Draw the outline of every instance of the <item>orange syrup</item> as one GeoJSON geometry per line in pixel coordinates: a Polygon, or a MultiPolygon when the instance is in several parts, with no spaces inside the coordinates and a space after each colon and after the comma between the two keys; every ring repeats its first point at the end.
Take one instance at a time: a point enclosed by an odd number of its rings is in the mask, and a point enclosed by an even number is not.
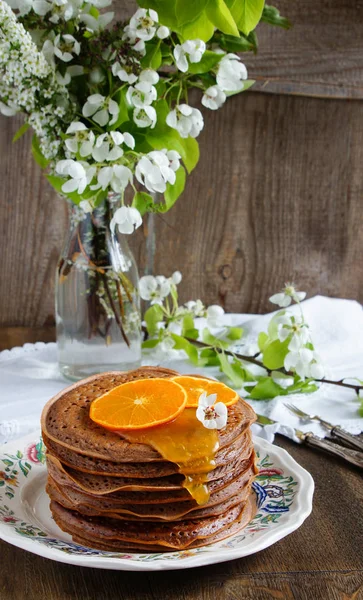
{"type": "Polygon", "coordinates": [[[196,408],[187,408],[173,421],[150,429],[118,432],[130,442],[147,444],[153,447],[166,460],[177,464],[181,473],[185,476],[183,485],[199,505],[207,503],[209,499],[209,493],[207,485],[207,474],[215,468],[215,455],[219,447],[218,431],[205,428],[201,422],[196,418],[196,408]]]}

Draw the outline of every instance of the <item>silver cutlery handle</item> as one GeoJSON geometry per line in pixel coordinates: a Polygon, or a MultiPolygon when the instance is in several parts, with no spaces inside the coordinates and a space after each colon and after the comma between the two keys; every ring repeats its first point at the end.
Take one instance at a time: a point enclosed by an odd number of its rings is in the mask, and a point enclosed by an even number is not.
{"type": "Polygon", "coordinates": [[[333,443],[325,439],[320,438],[311,433],[304,434],[304,442],[308,445],[325,451],[333,455],[337,456],[358,467],[363,469],[363,453],[355,450],[348,449],[333,443]]]}
{"type": "Polygon", "coordinates": [[[339,426],[336,426],[331,429],[331,436],[336,438],[340,440],[351,447],[363,451],[363,438],[350,434],[343,429],[339,426]]]}

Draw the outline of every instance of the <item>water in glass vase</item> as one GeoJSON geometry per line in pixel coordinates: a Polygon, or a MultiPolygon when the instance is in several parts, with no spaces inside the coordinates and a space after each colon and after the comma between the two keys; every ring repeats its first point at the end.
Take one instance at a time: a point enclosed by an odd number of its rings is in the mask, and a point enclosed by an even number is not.
{"type": "Polygon", "coordinates": [[[138,275],[135,261],[124,236],[110,230],[110,223],[114,209],[118,204],[106,202],[99,208],[87,214],[72,205],[70,212],[70,230],[57,268],[56,291],[56,317],[59,364],[62,373],[71,380],[78,380],[96,373],[114,370],[126,370],[136,368],[141,363],[141,320],[138,287],[138,275]]]}

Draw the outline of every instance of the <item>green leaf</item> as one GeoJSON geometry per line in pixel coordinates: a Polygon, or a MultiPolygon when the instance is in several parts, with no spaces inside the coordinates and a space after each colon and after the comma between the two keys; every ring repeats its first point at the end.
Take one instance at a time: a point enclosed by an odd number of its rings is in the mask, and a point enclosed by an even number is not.
{"type": "Polygon", "coordinates": [[[174,349],[178,350],[180,349],[184,351],[192,362],[197,365],[198,363],[198,352],[196,347],[183,337],[176,334],[170,334],[175,343],[174,349]]]}
{"type": "Polygon", "coordinates": [[[255,81],[256,80],[245,80],[242,85],[238,90],[226,92],[226,96],[229,97],[243,92],[246,91],[254,85],[255,81]]]}
{"type": "Polygon", "coordinates": [[[142,343],[142,348],[154,348],[159,344],[160,340],[158,339],[149,339],[143,342],[142,343]]]}
{"type": "Polygon", "coordinates": [[[286,391],[272,380],[271,377],[262,377],[250,393],[250,398],[256,400],[268,400],[280,395],[286,395],[286,391]]]}
{"type": "Polygon", "coordinates": [[[30,127],[29,123],[25,122],[17,131],[14,136],[12,142],[14,143],[24,135],[30,127]]]}
{"type": "Polygon", "coordinates": [[[97,20],[100,14],[99,10],[94,6],[91,6],[90,11],[89,9],[89,14],[97,20]]]}
{"type": "Polygon", "coordinates": [[[265,5],[264,9],[262,14],[261,21],[277,26],[281,27],[288,30],[291,26],[291,22],[286,18],[281,16],[279,11],[275,6],[265,5]]]}
{"type": "Polygon", "coordinates": [[[277,339],[265,346],[263,353],[263,362],[264,366],[268,368],[273,370],[281,368],[284,364],[284,360],[288,352],[288,346],[290,342],[290,338],[288,338],[283,342],[277,339]]]}
{"type": "Polygon", "coordinates": [[[132,207],[136,208],[140,213],[143,217],[153,205],[153,199],[151,195],[147,193],[143,192],[136,192],[133,199],[132,206],[132,207]]]}
{"type": "Polygon", "coordinates": [[[257,49],[252,40],[242,34],[242,35],[238,37],[226,35],[222,35],[218,38],[218,42],[221,48],[229,52],[241,52],[254,51],[257,49]]]}
{"type": "Polygon", "coordinates": [[[220,366],[219,357],[218,359],[219,354],[215,350],[207,348],[204,349],[200,351],[200,364],[202,364],[205,366],[220,366]]]}
{"type": "Polygon", "coordinates": [[[251,31],[255,29],[261,18],[264,6],[264,0],[227,0],[227,3],[239,29],[247,36],[251,31]]]}
{"type": "Polygon", "coordinates": [[[240,372],[235,368],[234,364],[229,362],[227,355],[222,352],[218,354],[218,358],[220,365],[221,370],[233,383],[237,387],[242,387],[244,383],[244,379],[240,372]]]}
{"type": "Polygon", "coordinates": [[[61,177],[52,175],[46,175],[46,177],[49,182],[52,186],[58,193],[63,194],[62,190],[62,186],[66,181],[67,180],[61,177]]]}
{"type": "Polygon", "coordinates": [[[164,196],[165,200],[165,204],[162,212],[166,212],[171,209],[177,200],[184,190],[185,186],[186,176],[185,170],[181,165],[176,172],[176,180],[173,185],[168,182],[164,196]]]}
{"type": "Polygon", "coordinates": [[[200,154],[199,149],[199,145],[195,138],[190,137],[186,138],[181,138],[179,135],[180,139],[180,144],[181,150],[179,151],[182,157],[183,161],[188,173],[191,173],[198,163],[200,154]]]}
{"type": "Polygon", "coordinates": [[[206,11],[207,16],[212,23],[213,23],[215,27],[224,33],[229,35],[238,36],[238,28],[234,19],[229,9],[224,0],[211,0],[208,5],[206,11]]]}
{"type": "Polygon", "coordinates": [[[264,332],[260,332],[258,336],[258,346],[260,351],[263,352],[264,348],[266,345],[269,339],[269,336],[264,332]]]}
{"type": "Polygon", "coordinates": [[[269,323],[268,328],[268,334],[271,339],[275,339],[277,338],[278,330],[278,321],[286,312],[284,309],[273,316],[269,323]]]}
{"type": "Polygon", "coordinates": [[[156,304],[146,310],[144,315],[144,319],[146,323],[148,334],[152,337],[157,334],[158,330],[157,326],[163,319],[163,312],[161,306],[156,304]]]}
{"type": "Polygon", "coordinates": [[[180,28],[179,32],[183,40],[192,39],[200,39],[206,42],[213,36],[215,29],[214,25],[208,18],[205,12],[202,12],[194,22],[187,24],[180,28]]]}
{"type": "Polygon", "coordinates": [[[139,6],[143,8],[150,8],[155,10],[158,14],[159,18],[159,22],[169,27],[174,31],[177,31],[177,25],[178,21],[176,16],[175,5],[175,1],[165,0],[138,0],[139,6]]]}
{"type": "Polygon", "coordinates": [[[175,0],[175,12],[177,16],[178,22],[178,26],[181,27],[194,21],[202,15],[209,4],[210,0],[175,0]]]}
{"type": "Polygon", "coordinates": [[[188,73],[199,74],[208,73],[219,63],[223,56],[223,54],[218,54],[212,51],[206,50],[201,59],[199,63],[189,63],[188,73]]]}
{"type": "Polygon", "coordinates": [[[43,169],[44,169],[48,166],[49,162],[49,160],[45,158],[40,148],[38,137],[35,135],[33,135],[32,142],[32,153],[35,160],[39,166],[43,169]]]}
{"type": "Polygon", "coordinates": [[[149,68],[156,70],[161,66],[162,60],[162,55],[160,47],[161,45],[161,39],[156,42],[146,42],[146,52],[145,56],[141,60],[141,64],[144,69],[149,68]]]}
{"type": "Polygon", "coordinates": [[[194,321],[193,317],[189,314],[188,314],[184,316],[182,324],[182,336],[185,337],[193,339],[198,339],[199,335],[199,333],[198,329],[196,329],[194,325],[194,321]]]}
{"type": "Polygon", "coordinates": [[[243,328],[237,327],[230,327],[228,331],[227,337],[228,339],[233,341],[240,340],[243,334],[243,328]]]}
{"type": "Polygon", "coordinates": [[[129,107],[126,98],[127,91],[125,87],[116,94],[115,100],[119,106],[119,115],[116,121],[113,125],[108,128],[111,131],[118,130],[121,125],[129,120],[129,107]]]}
{"type": "Polygon", "coordinates": [[[229,343],[218,338],[211,333],[208,329],[209,328],[205,328],[202,333],[202,339],[204,343],[211,346],[218,347],[224,349],[228,349],[229,345],[229,343]]]}

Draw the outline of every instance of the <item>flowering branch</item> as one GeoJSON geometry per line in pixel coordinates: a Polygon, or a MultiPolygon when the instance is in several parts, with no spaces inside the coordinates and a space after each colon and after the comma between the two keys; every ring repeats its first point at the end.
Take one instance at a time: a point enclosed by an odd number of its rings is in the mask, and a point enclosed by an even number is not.
{"type": "Polygon", "coordinates": [[[247,90],[253,82],[247,80],[247,69],[234,51],[255,50],[253,31],[261,18],[273,24],[287,26],[276,10],[252,11],[248,17],[222,1],[216,13],[190,0],[183,1],[183,19],[188,26],[182,26],[163,1],[155,0],[138,0],[141,6],[127,23],[114,22],[111,29],[106,29],[113,19],[113,12],[102,12],[112,0],[6,0],[0,0],[0,111],[8,117],[21,110],[27,121],[15,137],[20,137],[28,125],[34,128],[33,154],[42,168],[47,168],[47,178],[56,191],[81,207],[84,212],[91,212],[112,194],[121,194],[122,207],[116,212],[113,227],[128,235],[139,227],[146,212],[166,212],[171,208],[184,190],[186,177],[196,166],[199,156],[197,138],[204,126],[203,112],[188,103],[188,89],[195,88],[202,91],[201,105],[215,111],[224,104],[228,96],[247,90]],[[125,203],[126,191],[133,190],[131,204],[125,203]],[[154,194],[161,194],[161,201],[155,201],[154,194]]]}
{"type": "Polygon", "coordinates": [[[268,400],[277,396],[298,393],[312,393],[318,389],[318,385],[325,383],[354,390],[359,397],[363,391],[362,381],[356,385],[339,381],[328,380],[324,376],[324,370],[319,357],[314,348],[308,324],[306,323],[300,302],[307,295],[303,292],[298,292],[293,285],[286,285],[281,293],[273,295],[270,300],[284,309],[274,315],[269,323],[267,332],[260,332],[258,339],[259,352],[245,355],[235,351],[234,346],[241,338],[244,332],[241,328],[223,326],[223,309],[218,306],[205,307],[200,300],[188,302],[182,306],[178,305],[177,285],[181,282],[181,274],[177,271],[171,278],[146,276],[140,280],[140,296],[151,304],[144,316],[146,325],[144,329],[148,335],[143,348],[150,348],[157,360],[169,359],[183,351],[196,366],[217,366],[237,389],[243,389],[245,395],[255,400],[268,400]],[[206,325],[201,334],[194,324],[195,317],[206,317],[206,325]],[[301,316],[297,317],[287,310],[293,301],[299,306],[301,316]]]}

